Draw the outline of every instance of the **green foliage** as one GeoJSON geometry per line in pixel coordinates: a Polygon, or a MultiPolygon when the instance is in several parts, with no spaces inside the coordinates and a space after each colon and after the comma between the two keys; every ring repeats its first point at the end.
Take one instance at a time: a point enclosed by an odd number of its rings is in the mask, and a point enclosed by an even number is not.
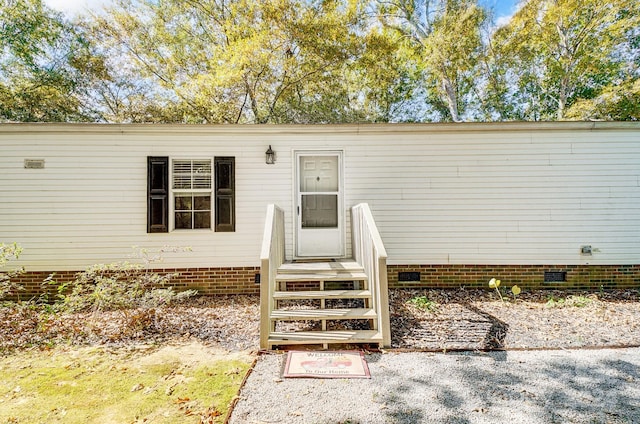
{"type": "MultiPolygon", "coordinates": [[[[24,268],[20,268],[7,271],[0,271],[0,299],[3,299],[8,293],[16,293],[24,288],[18,284],[11,282],[11,278],[12,278],[24,273],[24,268]]],[[[2,269],[6,264],[12,260],[18,259],[23,249],[15,242],[11,244],[0,243],[0,269],[2,269]]]]}
{"type": "Polygon", "coordinates": [[[110,100],[109,120],[146,120],[155,118],[130,109],[135,107],[154,114],[150,102],[158,102],[153,94],[145,97],[130,87],[135,87],[135,81],[143,81],[148,91],[160,97],[164,109],[173,111],[170,118],[184,122],[227,123],[310,123],[343,122],[384,119],[388,114],[389,104],[380,102],[384,92],[394,92],[395,81],[381,80],[369,86],[366,92],[357,91],[370,68],[362,66],[374,55],[382,64],[395,53],[386,44],[369,35],[376,29],[366,26],[366,14],[362,3],[357,1],[308,2],[299,0],[280,0],[269,2],[242,0],[222,3],[211,0],[197,2],[138,0],[118,2],[107,14],[96,19],[90,27],[106,52],[112,52],[112,68],[124,71],[113,74],[118,86],[129,87],[121,92],[112,84],[104,91],[110,100]]]}
{"type": "Polygon", "coordinates": [[[448,0],[414,0],[399,2],[378,2],[378,13],[383,24],[403,35],[409,42],[406,48],[412,51],[409,60],[415,60],[416,65],[422,72],[421,82],[426,91],[427,100],[431,104],[433,112],[440,115],[442,120],[458,122],[464,119],[465,110],[470,102],[469,97],[474,95],[475,84],[474,80],[480,57],[483,53],[481,28],[486,19],[486,12],[473,0],[454,1],[448,0]]]}
{"type": "Polygon", "coordinates": [[[515,285],[511,287],[511,291],[513,296],[514,296],[514,300],[518,298],[516,297],[519,296],[521,292],[521,288],[519,286],[515,285]]]}
{"type": "Polygon", "coordinates": [[[92,109],[88,91],[94,78],[106,78],[103,61],[94,54],[86,38],[81,32],[79,27],[66,21],[62,15],[47,8],[41,0],[15,0],[4,3],[0,8],[0,121],[40,122],[45,121],[86,121],[98,118],[92,109]]]}
{"type": "MultiPolygon", "coordinates": [[[[615,87],[626,75],[634,80],[638,79],[637,66],[633,65],[633,55],[637,58],[638,52],[624,47],[627,42],[629,28],[638,28],[640,11],[636,2],[621,0],[602,2],[598,0],[571,0],[560,2],[545,0],[531,0],[524,4],[507,25],[497,30],[492,41],[511,78],[515,83],[509,93],[503,93],[505,104],[518,105],[511,116],[515,119],[536,120],[562,120],[568,116],[567,110],[582,99],[593,99],[609,87],[615,87]]],[[[579,116],[575,110],[570,116],[579,116]]]]}
{"type": "MultiPolygon", "coordinates": [[[[494,278],[493,278],[488,282],[489,288],[495,289],[495,290],[499,296],[500,299],[504,304],[505,300],[501,292],[500,285],[501,287],[501,280],[498,280],[494,278]]],[[[521,289],[518,285],[513,285],[510,290],[514,298],[514,300],[516,300],[518,295],[521,293],[521,289]]]]}
{"type": "Polygon", "coordinates": [[[109,310],[123,310],[139,307],[149,309],[165,305],[195,295],[195,291],[187,291],[176,293],[169,284],[173,274],[161,274],[147,270],[144,265],[124,262],[109,264],[100,264],[91,266],[84,271],[78,274],[75,280],[62,286],[60,295],[62,302],[60,306],[63,310],[72,311],[90,310],[95,312],[109,310]]]}
{"type": "Polygon", "coordinates": [[[590,297],[579,295],[571,295],[564,298],[558,298],[554,296],[549,296],[545,306],[550,308],[569,307],[577,307],[579,308],[589,306],[594,300],[590,297]]]}
{"type": "Polygon", "coordinates": [[[640,79],[628,80],[619,85],[613,85],[603,88],[599,95],[593,98],[577,100],[567,112],[567,118],[579,120],[632,121],[640,121],[640,79]]]}
{"type": "Polygon", "coordinates": [[[501,301],[504,302],[504,299],[499,289],[501,282],[501,280],[498,280],[494,278],[493,278],[488,282],[489,287],[495,289],[501,301]]]}
{"type": "Polygon", "coordinates": [[[94,265],[79,273],[74,281],[59,286],[59,300],[54,306],[55,311],[73,312],[90,311],[95,314],[104,311],[114,310],[122,314],[126,324],[125,333],[137,334],[155,326],[157,309],[189,298],[197,295],[197,290],[188,290],[177,292],[170,286],[171,279],[176,274],[164,274],[148,269],[149,263],[161,261],[163,252],[168,250],[164,249],[154,255],[144,249],[139,249],[137,254],[144,259],[145,264],[126,262],[94,265]]]}
{"type": "Polygon", "coordinates": [[[421,295],[423,296],[417,296],[412,298],[407,301],[411,304],[417,308],[424,311],[433,312],[437,311],[439,305],[434,301],[428,299],[427,296],[421,295]]]}

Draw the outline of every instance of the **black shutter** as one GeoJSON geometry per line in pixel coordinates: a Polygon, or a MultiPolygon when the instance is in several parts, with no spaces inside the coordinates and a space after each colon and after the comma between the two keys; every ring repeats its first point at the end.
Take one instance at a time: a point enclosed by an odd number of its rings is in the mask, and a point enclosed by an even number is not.
{"type": "Polygon", "coordinates": [[[169,157],[148,157],[148,197],[147,220],[147,233],[164,233],[168,232],[169,193],[169,157]]]}
{"type": "Polygon", "coordinates": [[[235,232],[235,157],[215,157],[214,161],[215,165],[215,231],[220,232],[235,232]]]}

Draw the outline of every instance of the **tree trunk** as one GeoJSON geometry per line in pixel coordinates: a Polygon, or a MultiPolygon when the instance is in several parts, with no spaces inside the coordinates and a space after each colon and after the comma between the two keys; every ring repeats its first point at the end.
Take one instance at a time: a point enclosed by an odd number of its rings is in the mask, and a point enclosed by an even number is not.
{"type": "Polygon", "coordinates": [[[558,106],[556,114],[556,119],[559,121],[564,119],[564,115],[567,101],[569,88],[568,87],[569,84],[568,79],[568,75],[562,78],[558,95],[558,106]]]}
{"type": "Polygon", "coordinates": [[[459,115],[457,103],[457,97],[456,92],[452,83],[448,78],[443,78],[442,82],[445,93],[446,100],[451,117],[454,122],[461,122],[459,115]]]}

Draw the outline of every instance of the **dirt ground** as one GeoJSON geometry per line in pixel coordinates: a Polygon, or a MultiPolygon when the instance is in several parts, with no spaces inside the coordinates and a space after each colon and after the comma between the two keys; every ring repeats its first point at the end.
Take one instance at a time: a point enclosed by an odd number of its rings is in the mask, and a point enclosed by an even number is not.
{"type": "MultiPolygon", "coordinates": [[[[550,291],[523,292],[515,299],[511,294],[502,302],[493,290],[401,290],[390,290],[390,311],[393,348],[411,350],[475,350],[598,347],[640,346],[640,290],[624,290],[601,292],[572,292],[550,291]]],[[[26,306],[0,306],[0,352],[20,348],[60,344],[83,345],[125,345],[132,342],[162,344],[195,340],[236,351],[257,350],[259,346],[259,296],[227,296],[191,299],[182,304],[150,310],[118,311],[98,313],[50,314],[40,309],[26,306]]]]}

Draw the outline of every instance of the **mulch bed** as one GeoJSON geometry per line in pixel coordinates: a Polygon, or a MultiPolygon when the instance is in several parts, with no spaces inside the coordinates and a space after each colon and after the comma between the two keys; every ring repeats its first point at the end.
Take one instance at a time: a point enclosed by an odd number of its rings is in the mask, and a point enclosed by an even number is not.
{"type": "MultiPolygon", "coordinates": [[[[583,292],[539,291],[522,294],[515,299],[511,296],[502,303],[495,292],[479,290],[398,290],[390,290],[390,311],[393,348],[430,351],[635,346],[640,345],[640,290],[621,290],[601,292],[583,292]],[[427,307],[414,299],[429,300],[427,307]]],[[[44,347],[60,344],[85,345],[122,345],[139,342],[160,344],[196,339],[232,350],[257,350],[259,343],[259,296],[237,296],[193,298],[180,304],[159,308],[95,313],[51,314],[28,305],[6,304],[0,307],[0,353],[17,348],[44,347]]]]}
{"type": "Polygon", "coordinates": [[[390,294],[392,338],[393,347],[399,348],[433,350],[459,350],[524,349],[632,346],[640,345],[640,292],[636,290],[620,290],[604,292],[585,292],[539,291],[521,294],[515,299],[511,297],[502,302],[494,291],[470,290],[447,291],[439,290],[392,290],[390,294]],[[424,296],[436,304],[431,311],[420,309],[409,300],[424,296]]]}

